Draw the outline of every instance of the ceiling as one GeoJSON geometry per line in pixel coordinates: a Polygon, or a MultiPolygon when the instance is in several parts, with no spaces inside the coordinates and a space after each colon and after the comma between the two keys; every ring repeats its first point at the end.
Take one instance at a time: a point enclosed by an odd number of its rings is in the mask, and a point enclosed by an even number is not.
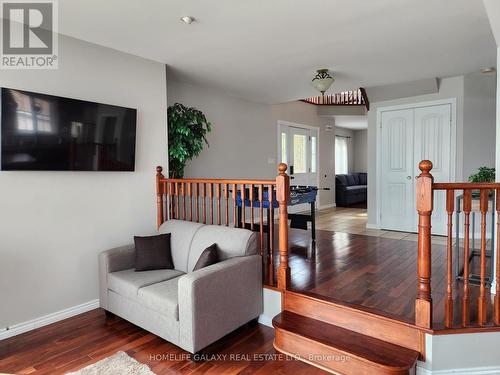
{"type": "Polygon", "coordinates": [[[450,76],[476,71],[482,67],[495,65],[496,47],[481,0],[360,0],[356,1],[324,0],[147,0],[65,0],[59,2],[60,33],[168,64],[176,79],[226,90],[229,94],[259,102],[276,103],[299,99],[317,94],[309,84],[317,68],[328,68],[335,72],[336,81],[330,90],[334,92],[360,87],[369,87],[434,77],[450,76]],[[198,20],[189,26],[178,19],[185,15],[193,16],[198,20]]]}
{"type": "Polygon", "coordinates": [[[360,130],[368,128],[368,123],[367,116],[334,116],[335,122],[335,127],[337,127],[354,130],[360,130]]]}

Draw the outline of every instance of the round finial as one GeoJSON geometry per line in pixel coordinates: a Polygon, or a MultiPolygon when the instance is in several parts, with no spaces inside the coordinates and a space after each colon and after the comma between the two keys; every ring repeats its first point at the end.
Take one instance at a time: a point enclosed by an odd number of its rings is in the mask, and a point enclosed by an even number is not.
{"type": "Polygon", "coordinates": [[[424,174],[428,174],[432,168],[433,166],[432,162],[429,160],[422,160],[419,164],[419,168],[422,172],[424,174]]]}
{"type": "Polygon", "coordinates": [[[287,164],[284,163],[280,163],[278,169],[280,173],[281,174],[285,174],[285,173],[287,169],[287,164]]]}
{"type": "Polygon", "coordinates": [[[163,169],[162,168],[161,166],[157,166],[156,169],[157,173],[160,174],[161,174],[163,169]]]}

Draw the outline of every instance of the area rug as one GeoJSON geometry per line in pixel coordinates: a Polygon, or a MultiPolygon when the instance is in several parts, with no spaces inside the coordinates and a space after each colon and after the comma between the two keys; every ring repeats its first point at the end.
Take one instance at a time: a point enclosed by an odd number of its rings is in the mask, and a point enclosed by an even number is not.
{"type": "Polygon", "coordinates": [[[113,355],[88,366],[75,372],[68,373],[67,375],[140,375],[154,375],[147,365],[140,363],[126,354],[125,352],[119,351],[113,355]]]}

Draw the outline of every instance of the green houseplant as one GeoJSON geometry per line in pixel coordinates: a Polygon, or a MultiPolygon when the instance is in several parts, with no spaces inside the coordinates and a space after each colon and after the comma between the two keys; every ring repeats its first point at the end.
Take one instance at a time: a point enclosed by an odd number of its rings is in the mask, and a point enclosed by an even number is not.
{"type": "Polygon", "coordinates": [[[487,182],[485,183],[495,182],[495,168],[491,168],[484,166],[483,166],[479,168],[477,173],[470,175],[468,179],[470,183],[471,182],[476,183],[487,182]]]}
{"type": "Polygon", "coordinates": [[[168,132],[169,174],[170,178],[182,178],[184,175],[184,170],[186,162],[198,156],[206,143],[208,147],[206,136],[211,130],[212,126],[203,113],[195,108],[185,106],[179,103],[173,105],[168,107],[168,132]]]}
{"type": "MultiPolygon", "coordinates": [[[[480,167],[479,166],[478,172],[469,176],[468,181],[474,183],[490,183],[495,182],[495,168],[491,168],[484,166],[480,167]]],[[[472,196],[477,199],[480,195],[480,194],[479,190],[477,190],[472,192],[472,196]]],[[[489,193],[490,197],[493,193],[492,189],[489,193]]]]}

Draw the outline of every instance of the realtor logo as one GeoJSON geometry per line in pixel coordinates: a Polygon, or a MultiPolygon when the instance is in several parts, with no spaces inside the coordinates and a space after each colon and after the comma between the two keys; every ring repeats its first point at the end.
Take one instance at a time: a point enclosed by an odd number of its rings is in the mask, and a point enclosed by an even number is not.
{"type": "Polygon", "coordinates": [[[58,33],[57,4],[56,0],[32,0],[28,2],[21,0],[0,0],[1,7],[2,29],[0,65],[1,69],[57,69],[58,55],[58,33]]]}

